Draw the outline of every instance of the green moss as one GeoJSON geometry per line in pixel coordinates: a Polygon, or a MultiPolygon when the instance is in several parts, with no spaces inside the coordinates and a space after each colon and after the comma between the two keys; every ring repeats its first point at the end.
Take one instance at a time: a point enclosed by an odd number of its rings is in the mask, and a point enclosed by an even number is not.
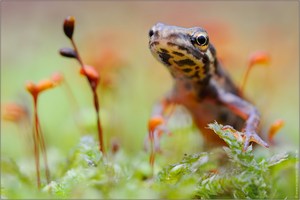
{"type": "MultiPolygon", "coordinates": [[[[7,159],[1,159],[2,171],[2,180],[1,197],[6,198],[83,198],[87,199],[98,198],[124,198],[128,199],[139,198],[233,198],[239,199],[244,198],[258,199],[275,198],[295,198],[296,189],[295,168],[298,161],[297,155],[289,153],[276,154],[270,157],[255,156],[251,146],[246,151],[242,151],[242,140],[237,136],[232,135],[235,130],[223,130],[221,125],[214,123],[208,126],[226,142],[229,146],[207,152],[197,153],[184,156],[180,162],[166,166],[160,166],[156,162],[156,167],[163,167],[158,174],[151,178],[151,170],[148,161],[148,156],[145,152],[137,155],[130,155],[121,150],[113,155],[109,155],[106,159],[99,151],[95,138],[87,135],[82,137],[78,145],[71,150],[67,159],[55,167],[51,183],[44,186],[42,190],[38,191],[34,183],[35,177],[34,171],[25,174],[14,161],[7,159]]],[[[160,159],[166,159],[162,155],[160,159]]]]}
{"type": "MultiPolygon", "coordinates": [[[[256,199],[273,198],[277,198],[283,195],[277,192],[276,191],[276,180],[273,168],[282,164],[282,163],[291,164],[295,163],[296,159],[296,155],[286,153],[274,156],[268,159],[266,158],[255,158],[251,145],[246,151],[242,151],[243,143],[242,138],[239,138],[240,133],[230,129],[222,130],[223,126],[216,123],[212,124],[209,124],[209,128],[213,130],[216,134],[226,142],[228,146],[223,148],[226,156],[221,159],[215,154],[220,154],[220,152],[204,153],[196,154],[185,156],[181,162],[169,166],[165,168],[159,173],[157,184],[164,184],[171,188],[175,187],[179,189],[185,186],[187,181],[195,182],[192,193],[184,197],[185,198],[191,197],[196,198],[252,198],[256,199]],[[233,132],[237,133],[239,135],[234,136],[233,132]]],[[[174,191],[170,190],[168,191],[172,193],[174,191]]],[[[170,197],[171,194],[166,195],[170,197]]]]}

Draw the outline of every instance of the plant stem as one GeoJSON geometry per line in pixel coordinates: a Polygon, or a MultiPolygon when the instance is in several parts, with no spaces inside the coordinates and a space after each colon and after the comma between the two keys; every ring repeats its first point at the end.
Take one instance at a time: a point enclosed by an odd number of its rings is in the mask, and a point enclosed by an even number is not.
{"type": "Polygon", "coordinates": [[[155,176],[154,175],[154,168],[155,156],[154,141],[154,131],[150,131],[149,133],[150,143],[150,152],[151,150],[150,156],[149,163],[150,161],[151,171],[151,177],[155,176]]]}
{"type": "Polygon", "coordinates": [[[37,95],[35,95],[33,96],[34,104],[34,129],[33,133],[34,145],[34,151],[35,163],[37,178],[37,184],[39,190],[41,186],[40,173],[39,156],[39,148],[38,144],[39,142],[38,127],[37,122],[38,124],[37,106],[37,95]]]}
{"type": "Polygon", "coordinates": [[[45,143],[43,134],[41,130],[41,127],[39,121],[38,122],[38,126],[39,130],[40,140],[41,142],[40,143],[41,149],[43,156],[45,168],[45,172],[46,178],[48,185],[50,182],[50,171],[48,166],[47,155],[45,143]]]}
{"type": "Polygon", "coordinates": [[[84,64],[82,60],[75,42],[74,41],[72,37],[71,40],[70,38],[73,47],[76,54],[76,58],[78,61],[83,71],[83,72],[88,80],[89,84],[93,94],[94,104],[95,109],[97,117],[97,125],[98,135],[99,145],[100,145],[99,149],[105,156],[105,150],[104,146],[103,137],[102,127],[100,121],[100,116],[99,111],[100,113],[99,101],[98,96],[96,90],[97,85],[96,85],[94,81],[93,82],[87,74],[85,69],[84,64]]]}
{"type": "Polygon", "coordinates": [[[240,91],[243,92],[244,92],[244,90],[249,74],[249,73],[252,67],[253,66],[249,64],[247,67],[246,71],[243,77],[241,86],[240,87],[240,91]]]}
{"type": "Polygon", "coordinates": [[[101,125],[100,118],[99,107],[99,103],[98,96],[95,89],[93,91],[94,103],[95,111],[96,109],[97,120],[98,136],[100,145],[99,149],[103,154],[104,155],[106,154],[104,146],[103,137],[102,127],[101,125]]]}

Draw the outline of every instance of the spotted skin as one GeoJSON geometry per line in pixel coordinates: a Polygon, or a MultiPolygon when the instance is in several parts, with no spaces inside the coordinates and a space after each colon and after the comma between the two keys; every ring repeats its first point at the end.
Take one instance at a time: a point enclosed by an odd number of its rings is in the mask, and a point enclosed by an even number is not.
{"type": "Polygon", "coordinates": [[[239,130],[243,130],[245,134],[244,150],[249,146],[250,142],[256,142],[268,148],[268,144],[261,139],[257,133],[259,122],[259,114],[256,108],[245,99],[228,74],[223,68],[218,61],[215,48],[209,41],[208,33],[202,28],[198,27],[188,28],[173,26],[158,23],[151,28],[149,32],[149,47],[152,54],[156,59],[166,66],[175,81],[173,90],[161,101],[155,105],[152,116],[163,116],[165,107],[173,103],[180,104],[186,107],[191,114],[196,124],[203,134],[206,146],[214,146],[217,144],[223,144],[223,141],[209,130],[205,128],[207,124],[216,120],[225,125],[230,125],[239,130]]]}

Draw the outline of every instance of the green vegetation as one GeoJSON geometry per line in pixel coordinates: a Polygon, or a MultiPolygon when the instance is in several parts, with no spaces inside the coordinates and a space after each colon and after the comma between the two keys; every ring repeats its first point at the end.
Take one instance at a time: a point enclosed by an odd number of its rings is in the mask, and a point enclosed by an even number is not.
{"type": "Polygon", "coordinates": [[[44,184],[39,193],[33,180],[34,174],[28,176],[22,173],[17,165],[11,160],[2,159],[2,175],[6,178],[2,190],[2,198],[26,198],[25,194],[30,194],[34,197],[63,198],[238,198],[253,198],[257,199],[270,198],[295,198],[287,193],[280,193],[289,187],[294,187],[294,184],[286,185],[281,183],[282,179],[288,179],[292,184],[296,177],[291,176],[281,177],[286,169],[294,171],[297,161],[296,155],[291,153],[285,153],[268,158],[255,156],[251,146],[243,153],[242,148],[242,134],[230,129],[223,130],[220,124],[209,124],[209,128],[215,131],[229,146],[210,152],[203,152],[185,156],[180,162],[166,166],[157,174],[151,177],[151,170],[144,153],[133,158],[121,151],[104,158],[99,150],[96,140],[90,136],[83,136],[79,144],[73,148],[67,160],[58,164],[52,171],[54,175],[49,185],[44,184]]]}

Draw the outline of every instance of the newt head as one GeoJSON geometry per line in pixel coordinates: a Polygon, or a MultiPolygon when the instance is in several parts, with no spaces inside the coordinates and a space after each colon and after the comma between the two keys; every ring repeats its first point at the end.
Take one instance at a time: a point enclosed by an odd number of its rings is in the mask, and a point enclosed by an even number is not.
{"type": "Polygon", "coordinates": [[[210,44],[209,39],[208,33],[204,29],[199,27],[187,28],[166,25],[161,23],[158,23],[152,27],[149,32],[149,47],[151,51],[155,58],[165,65],[169,70],[171,74],[175,79],[180,77],[181,78],[188,79],[197,82],[207,82],[215,70],[215,51],[214,47],[210,44]]]}

